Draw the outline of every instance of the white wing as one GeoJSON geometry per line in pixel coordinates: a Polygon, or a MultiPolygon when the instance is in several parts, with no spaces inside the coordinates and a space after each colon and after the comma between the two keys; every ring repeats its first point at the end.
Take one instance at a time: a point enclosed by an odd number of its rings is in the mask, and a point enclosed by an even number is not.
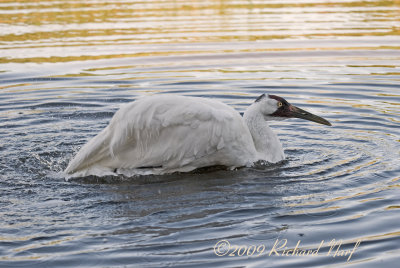
{"type": "Polygon", "coordinates": [[[116,169],[132,169],[146,167],[157,167],[166,172],[183,170],[187,171],[199,167],[213,165],[239,166],[246,164],[255,153],[254,145],[251,138],[250,132],[238,112],[225,104],[207,99],[165,95],[161,96],[146,97],[122,107],[114,116],[108,126],[81,149],[66,169],[66,173],[71,174],[82,170],[81,174],[89,175],[93,169],[98,169],[102,172],[116,169]]]}

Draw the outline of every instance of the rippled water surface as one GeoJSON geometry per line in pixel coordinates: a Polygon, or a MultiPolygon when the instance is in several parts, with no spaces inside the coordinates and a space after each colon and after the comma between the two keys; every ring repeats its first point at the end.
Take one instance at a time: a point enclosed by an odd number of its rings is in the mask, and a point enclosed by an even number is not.
{"type": "Polygon", "coordinates": [[[350,264],[357,267],[397,267],[400,257],[400,105],[400,1],[313,0],[247,1],[243,0],[153,1],[22,1],[2,0],[0,7],[0,267],[163,267],[167,266],[216,267],[342,267],[350,264]],[[282,163],[230,171],[216,169],[184,174],[130,178],[85,178],[66,182],[62,171],[79,148],[106,126],[120,105],[142,96],[165,93],[212,98],[228,103],[241,112],[263,92],[280,95],[296,105],[327,118],[334,126],[328,127],[296,119],[271,124],[282,141],[287,159],[282,163]],[[313,250],[314,255],[302,256],[299,250],[313,250]]]}

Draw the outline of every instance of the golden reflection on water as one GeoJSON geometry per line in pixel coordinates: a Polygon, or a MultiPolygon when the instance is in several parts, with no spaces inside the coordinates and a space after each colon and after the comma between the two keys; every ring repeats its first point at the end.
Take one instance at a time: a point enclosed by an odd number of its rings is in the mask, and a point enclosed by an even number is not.
{"type": "MultiPolygon", "coordinates": [[[[400,188],[400,184],[388,185],[384,182],[379,182],[381,183],[376,183],[376,187],[373,189],[364,190],[362,189],[352,189],[352,193],[347,195],[337,196],[331,198],[327,198],[324,194],[311,194],[285,197],[282,199],[288,202],[286,205],[288,207],[298,207],[301,209],[293,212],[293,215],[307,213],[305,212],[312,213],[324,212],[326,211],[340,209],[341,207],[337,205],[333,206],[307,209],[303,209],[304,206],[319,206],[327,204],[337,204],[336,201],[350,200],[356,197],[365,196],[367,197],[374,193],[380,192],[395,188],[400,188]],[[322,198],[322,200],[317,200],[318,198],[322,198]],[[314,201],[309,201],[311,199],[314,201]]],[[[374,198],[369,198],[358,201],[362,203],[378,200],[374,198]]],[[[400,207],[396,206],[384,207],[385,210],[392,209],[396,209],[400,207]]]]}
{"type": "Polygon", "coordinates": [[[379,49],[387,49],[400,50],[398,45],[383,45],[377,41],[365,46],[356,38],[371,37],[395,37],[400,35],[400,28],[398,24],[400,17],[400,1],[329,1],[323,2],[314,0],[298,2],[288,1],[235,1],[231,0],[205,1],[200,0],[192,1],[92,1],[88,3],[81,1],[1,1],[0,6],[0,48],[2,52],[0,63],[32,63],[76,61],[119,58],[180,55],[187,54],[271,51],[300,50],[379,49]],[[278,41],[266,47],[261,41],[292,40],[311,40],[316,39],[331,40],[334,45],[338,38],[355,38],[354,44],[347,46],[338,46],[310,44],[305,47],[299,46],[296,42],[283,49],[278,41]],[[245,43],[237,49],[231,49],[229,42],[251,42],[255,44],[250,47],[245,43]],[[194,49],[182,50],[178,44],[192,44],[194,49]],[[150,45],[174,44],[179,46],[150,47],[150,45]],[[210,49],[203,44],[214,44],[210,49]],[[197,50],[195,44],[202,44],[197,50]]]}

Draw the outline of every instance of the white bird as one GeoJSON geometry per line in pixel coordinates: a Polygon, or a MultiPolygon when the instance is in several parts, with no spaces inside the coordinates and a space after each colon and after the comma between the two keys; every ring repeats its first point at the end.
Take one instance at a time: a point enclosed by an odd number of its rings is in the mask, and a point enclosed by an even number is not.
{"type": "Polygon", "coordinates": [[[129,176],[137,174],[163,174],[177,172],[188,172],[203,167],[221,165],[233,169],[237,167],[250,166],[257,161],[262,160],[274,163],[285,159],[281,143],[276,135],[268,125],[269,120],[280,120],[292,117],[300,118],[326,125],[331,125],[327,120],[312,114],[290,104],[283,98],[273,95],[264,95],[259,96],[246,110],[243,117],[231,107],[219,101],[204,98],[164,95],[145,97],[125,105],[115,113],[108,126],[81,148],[77,154],[71,161],[65,171],[69,177],[79,177],[91,175],[101,176],[122,174],[129,176]]]}

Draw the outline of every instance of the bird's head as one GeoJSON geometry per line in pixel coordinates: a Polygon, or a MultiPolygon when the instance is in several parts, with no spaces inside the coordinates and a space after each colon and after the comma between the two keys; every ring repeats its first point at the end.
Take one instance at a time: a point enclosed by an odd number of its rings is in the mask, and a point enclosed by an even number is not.
{"type": "Polygon", "coordinates": [[[257,103],[261,112],[264,116],[270,120],[280,120],[290,118],[299,118],[330,126],[331,126],[331,123],[323,118],[306,111],[295,106],[287,102],[284,98],[274,95],[267,95],[263,94],[256,99],[255,103],[257,103]]]}

